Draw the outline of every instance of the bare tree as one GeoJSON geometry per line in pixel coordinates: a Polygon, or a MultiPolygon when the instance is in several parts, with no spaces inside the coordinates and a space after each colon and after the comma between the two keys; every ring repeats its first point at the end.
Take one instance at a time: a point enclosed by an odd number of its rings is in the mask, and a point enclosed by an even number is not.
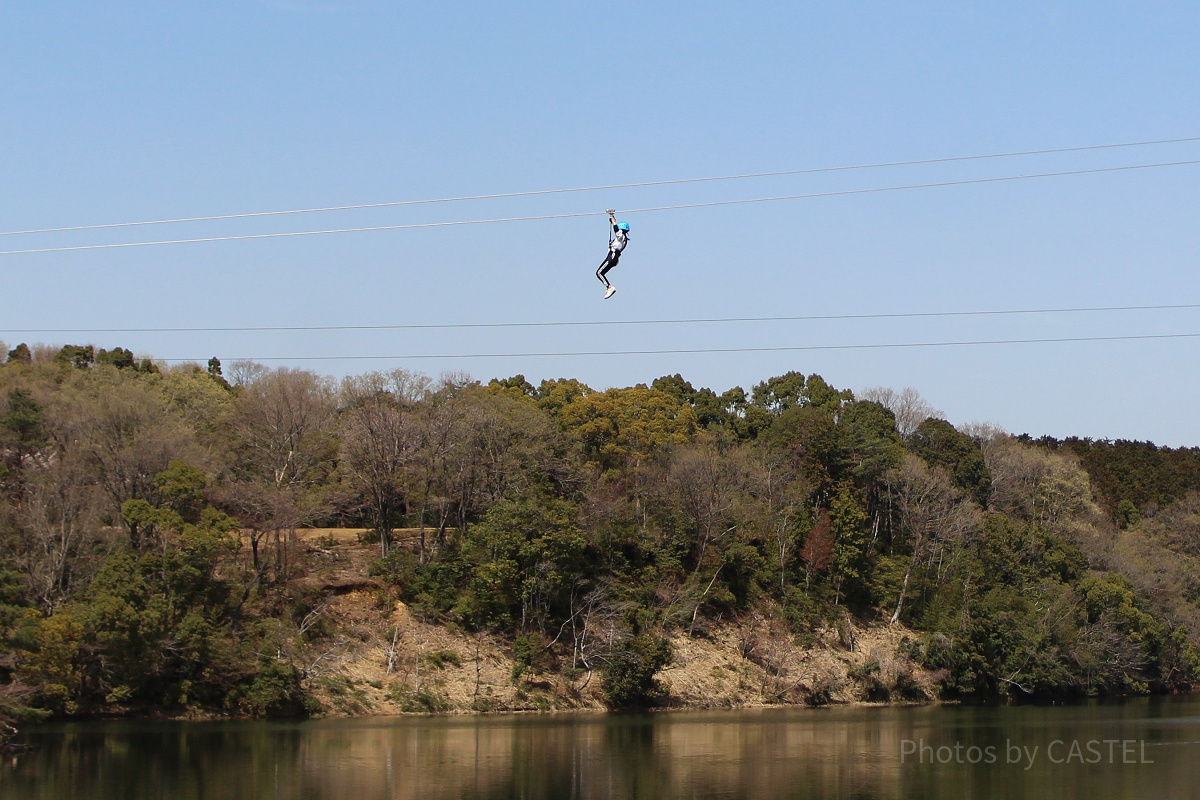
{"type": "Polygon", "coordinates": [[[11,522],[17,534],[8,544],[27,579],[30,591],[43,613],[50,614],[61,600],[70,596],[77,587],[88,583],[108,549],[101,518],[105,498],[95,485],[93,472],[82,459],[58,452],[31,468],[20,503],[13,509],[11,522]]]}
{"type": "Polygon", "coordinates": [[[787,569],[797,547],[797,527],[804,515],[811,489],[808,481],[801,477],[793,463],[777,449],[759,449],[750,461],[749,486],[750,494],[758,500],[758,525],[772,545],[779,562],[780,592],[785,590],[787,569]]]}
{"type": "Polygon", "coordinates": [[[547,416],[529,401],[481,391],[475,393],[469,418],[472,435],[468,447],[479,466],[479,479],[476,485],[479,501],[491,504],[507,495],[522,491],[537,475],[552,471],[558,466],[553,460],[551,449],[554,434],[547,416]]]}
{"type": "Polygon", "coordinates": [[[985,463],[992,477],[993,487],[989,505],[998,512],[1016,515],[1039,523],[1049,531],[1060,534],[1078,534],[1097,524],[1102,515],[1092,495],[1090,480],[1074,455],[1066,452],[1053,452],[1026,444],[1010,437],[999,436],[984,442],[983,452],[985,463]]]}
{"type": "Polygon", "coordinates": [[[665,479],[666,494],[677,506],[692,530],[695,540],[695,574],[700,571],[709,547],[723,539],[739,526],[732,519],[735,505],[749,481],[749,472],[744,448],[739,445],[701,443],[679,447],[673,454],[668,464],[665,479]]]}
{"type": "Polygon", "coordinates": [[[539,475],[565,468],[561,458],[555,458],[552,445],[556,434],[545,415],[530,402],[491,392],[459,375],[446,377],[433,391],[428,391],[417,409],[420,447],[415,467],[414,502],[419,511],[422,560],[426,552],[426,527],[433,523],[439,547],[450,526],[465,530],[467,523],[490,504],[527,487],[539,475]]]}
{"type": "Polygon", "coordinates": [[[1029,519],[1035,516],[1035,494],[1039,483],[1049,472],[1048,451],[1040,450],[1008,437],[999,437],[982,443],[982,450],[986,465],[992,478],[992,491],[989,498],[989,506],[996,511],[1029,519]]]}
{"type": "Polygon", "coordinates": [[[250,529],[252,557],[256,576],[263,574],[258,545],[265,534],[274,535],[276,548],[275,568],[281,577],[287,570],[287,552],[294,542],[296,528],[326,512],[322,491],[337,456],[334,391],[329,382],[310,372],[283,368],[259,374],[254,381],[243,386],[228,423],[237,445],[223,497],[250,529]]]}
{"type": "Polygon", "coordinates": [[[573,691],[582,691],[589,683],[595,669],[609,662],[611,654],[625,643],[629,635],[628,626],[623,618],[628,609],[613,598],[614,588],[602,582],[576,602],[572,592],[571,614],[568,620],[572,635],[572,668],[584,668],[587,672],[586,680],[573,691]]]}
{"type": "Polygon", "coordinates": [[[461,393],[443,385],[436,391],[428,393],[421,407],[421,443],[418,462],[419,477],[417,490],[419,494],[420,557],[423,563],[427,555],[426,529],[431,511],[436,517],[436,538],[439,544],[443,541],[452,516],[464,517],[466,512],[455,514],[455,500],[468,490],[471,473],[467,467],[469,460],[465,453],[469,436],[468,406],[461,393]]]}
{"type": "Polygon", "coordinates": [[[973,421],[955,426],[958,431],[973,439],[983,447],[998,439],[1006,438],[1010,435],[997,423],[973,421]]]}
{"type": "Polygon", "coordinates": [[[229,367],[229,382],[236,387],[248,386],[264,376],[271,370],[264,365],[256,362],[245,360],[236,360],[229,367]]]}
{"type": "Polygon", "coordinates": [[[342,464],[349,481],[365,498],[381,542],[381,554],[386,558],[390,549],[395,516],[403,507],[420,444],[413,397],[415,382],[406,371],[398,370],[389,374],[376,373],[344,379],[341,389],[341,442],[342,464]]]}
{"type": "Polygon", "coordinates": [[[872,387],[862,391],[858,398],[860,400],[879,403],[894,414],[896,421],[897,430],[904,439],[910,437],[921,423],[932,417],[940,419],[944,414],[921,397],[915,388],[907,387],[898,393],[888,387],[872,387]]]}
{"type": "Polygon", "coordinates": [[[108,498],[109,517],[119,520],[121,504],[130,499],[158,500],[154,476],[168,468],[172,460],[197,461],[200,456],[192,431],[172,408],[158,381],[158,375],[133,379],[112,369],[71,372],[73,385],[55,398],[50,410],[57,421],[62,450],[76,453],[91,465],[96,480],[108,498]]]}
{"type": "Polygon", "coordinates": [[[887,488],[893,504],[899,514],[902,533],[906,535],[912,552],[900,589],[896,608],[890,620],[892,625],[900,618],[914,566],[922,561],[934,548],[959,542],[978,532],[982,526],[982,516],[979,509],[958,489],[941,469],[927,466],[920,458],[906,453],[899,467],[890,471],[886,476],[887,488]]]}
{"type": "Polygon", "coordinates": [[[99,484],[90,443],[80,441],[76,410],[62,402],[63,398],[52,395],[54,402],[39,405],[28,390],[16,397],[30,404],[24,427],[6,418],[0,445],[12,470],[18,471],[19,479],[0,483],[0,552],[24,574],[30,595],[44,613],[51,614],[58,603],[91,579],[112,543],[103,519],[105,510],[112,514],[111,500],[99,484]]]}
{"type": "Polygon", "coordinates": [[[200,443],[213,447],[222,423],[234,407],[234,396],[224,384],[194,364],[164,369],[162,373],[162,390],[173,412],[200,437],[200,443]]]}

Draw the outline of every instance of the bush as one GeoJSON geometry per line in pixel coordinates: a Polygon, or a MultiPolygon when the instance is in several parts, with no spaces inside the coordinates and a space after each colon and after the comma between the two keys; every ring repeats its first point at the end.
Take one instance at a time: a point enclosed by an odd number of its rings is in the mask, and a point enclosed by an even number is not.
{"type": "Polygon", "coordinates": [[[862,665],[848,670],[848,677],[860,684],[862,699],[869,702],[886,702],[891,699],[891,691],[881,675],[881,668],[878,660],[872,660],[862,665]]]}
{"type": "Polygon", "coordinates": [[[514,682],[519,681],[526,671],[538,668],[536,662],[543,649],[543,643],[541,638],[535,634],[518,634],[514,640],[512,648],[513,661],[512,678],[514,682]]]}
{"type": "Polygon", "coordinates": [[[270,661],[262,663],[249,684],[234,690],[226,701],[228,705],[258,717],[305,717],[317,710],[315,701],[302,689],[300,675],[292,665],[270,661]]]}
{"type": "Polygon", "coordinates": [[[602,686],[608,705],[612,708],[634,708],[653,706],[662,698],[664,691],[654,675],[671,661],[670,643],[664,638],[643,634],[634,637],[628,642],[627,649],[613,654],[603,671],[602,686]]]}
{"type": "Polygon", "coordinates": [[[826,677],[817,682],[805,698],[805,703],[810,706],[815,707],[821,707],[830,705],[835,702],[835,693],[841,689],[841,683],[832,678],[826,677]]]}
{"type": "Polygon", "coordinates": [[[456,667],[460,667],[462,663],[461,657],[458,653],[448,650],[434,650],[424,655],[423,661],[428,667],[438,670],[444,669],[448,666],[456,667]]]}
{"type": "Polygon", "coordinates": [[[413,553],[395,546],[386,557],[372,562],[369,567],[368,574],[374,577],[380,577],[388,583],[399,587],[403,593],[412,586],[418,567],[417,557],[413,553]]]}
{"type": "Polygon", "coordinates": [[[388,699],[398,705],[403,712],[410,713],[442,713],[451,710],[451,704],[447,696],[443,693],[423,685],[419,690],[408,686],[390,688],[387,694],[388,699]]]}

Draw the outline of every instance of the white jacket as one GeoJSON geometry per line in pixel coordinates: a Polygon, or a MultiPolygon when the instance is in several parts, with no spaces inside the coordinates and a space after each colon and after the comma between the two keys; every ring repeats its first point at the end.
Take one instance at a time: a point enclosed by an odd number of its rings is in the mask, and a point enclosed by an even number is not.
{"type": "Polygon", "coordinates": [[[628,234],[614,225],[614,237],[610,245],[610,249],[618,253],[623,251],[628,241],[628,234]]]}

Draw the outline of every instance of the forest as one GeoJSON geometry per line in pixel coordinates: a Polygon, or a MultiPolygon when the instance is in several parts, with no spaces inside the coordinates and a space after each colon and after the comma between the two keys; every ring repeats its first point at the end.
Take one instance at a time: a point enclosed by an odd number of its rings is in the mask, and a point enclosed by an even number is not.
{"type": "MultiPolygon", "coordinates": [[[[755,614],[776,620],[776,635],[796,643],[845,623],[905,630],[903,656],[932,679],[942,699],[1019,700],[1192,690],[1200,664],[1200,450],[1140,442],[1020,437],[986,425],[953,426],[913,390],[871,389],[856,395],[798,370],[719,393],[671,374],[633,387],[596,390],[568,377],[533,385],[520,375],[482,382],[454,373],[435,379],[402,369],[331,379],[306,371],[247,363],[168,366],[122,348],[20,346],[0,365],[0,719],[17,724],[56,717],[116,714],[305,715],[318,710],[311,697],[337,624],[323,611],[330,589],[307,579],[315,559],[334,550],[305,531],[354,529],[371,559],[337,586],[365,586],[381,610],[397,603],[444,629],[501,641],[519,673],[555,673],[581,684],[595,674],[606,704],[616,709],[665,703],[659,675],[674,659],[673,642],[709,637],[717,626],[755,614]]],[[[379,649],[389,671],[405,644],[397,633],[379,649]]],[[[770,665],[769,647],[746,646],[744,655],[770,665]]],[[[417,693],[416,710],[438,710],[436,699],[417,693]]],[[[902,675],[883,694],[905,697],[902,675]]]]}

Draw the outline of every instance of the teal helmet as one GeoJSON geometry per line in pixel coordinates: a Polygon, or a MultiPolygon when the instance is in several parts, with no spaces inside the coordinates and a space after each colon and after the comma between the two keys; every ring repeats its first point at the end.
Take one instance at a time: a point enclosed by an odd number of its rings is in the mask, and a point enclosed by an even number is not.
{"type": "Polygon", "coordinates": [[[629,232],[630,228],[629,223],[623,221],[618,223],[616,227],[620,230],[625,232],[629,232]]]}

